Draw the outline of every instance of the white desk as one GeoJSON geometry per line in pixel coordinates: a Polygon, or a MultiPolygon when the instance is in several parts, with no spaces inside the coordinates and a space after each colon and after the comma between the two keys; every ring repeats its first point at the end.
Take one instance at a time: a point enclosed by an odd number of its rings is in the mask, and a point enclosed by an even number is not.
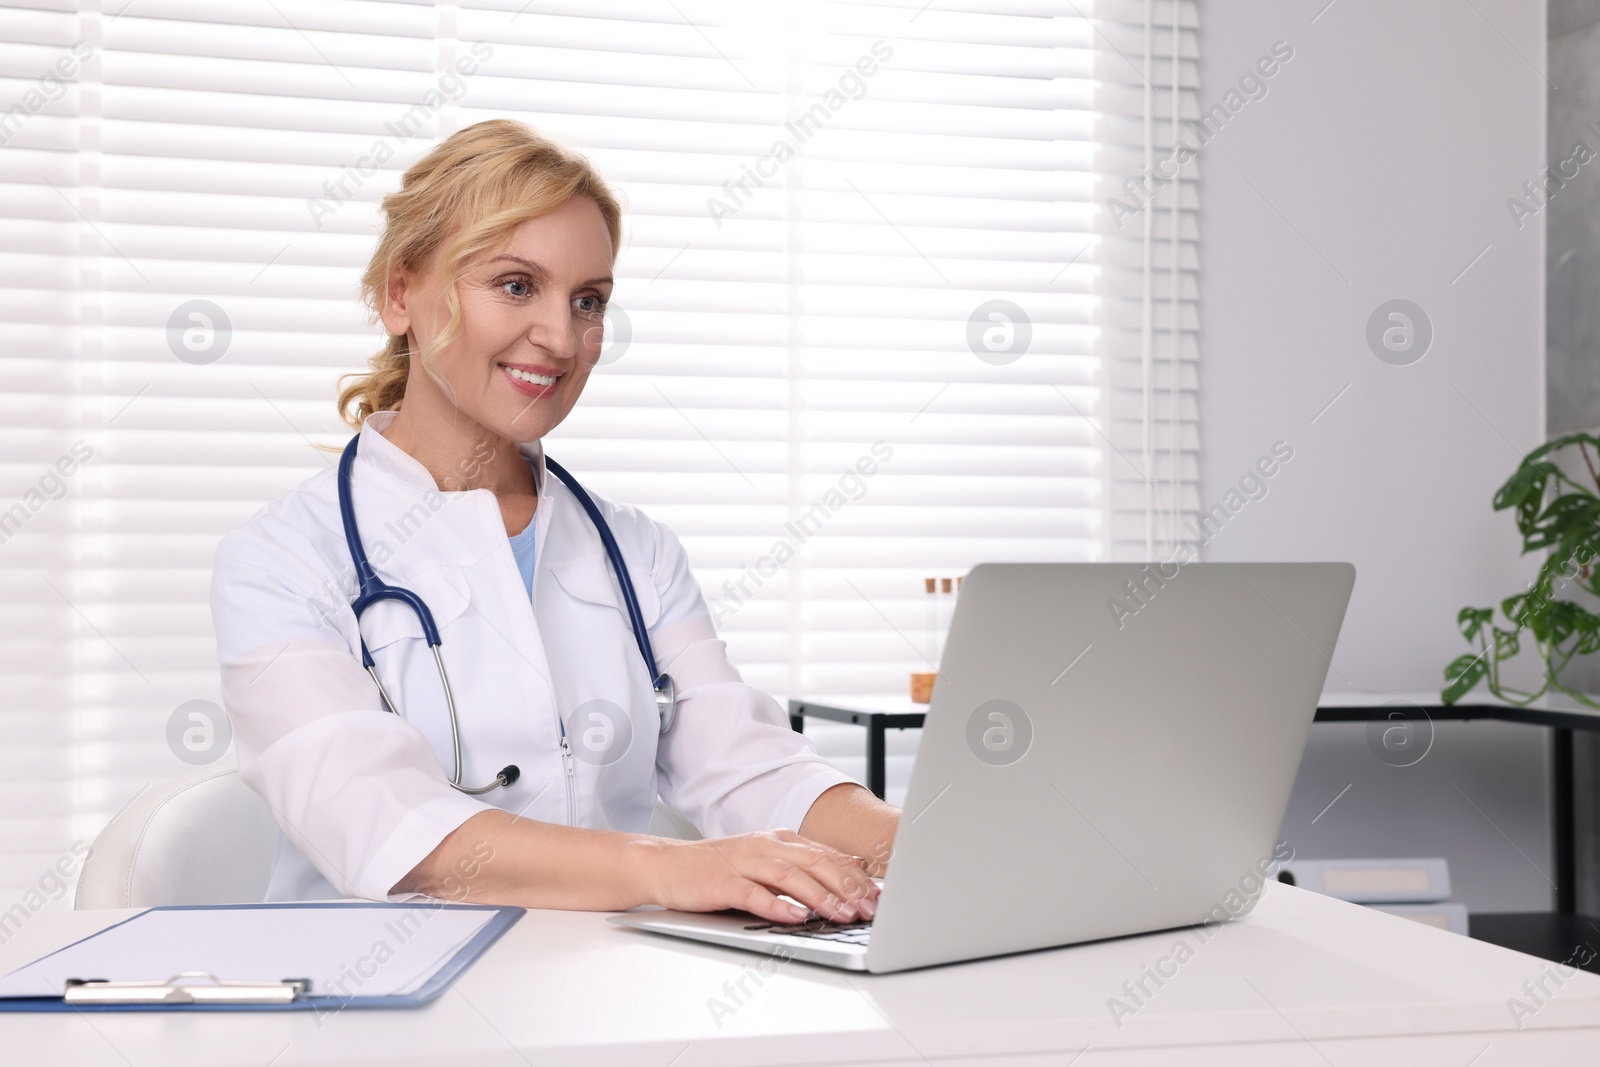
{"type": "MultiPolygon", "coordinates": [[[[310,1013],[0,1014],[0,1061],[22,1064],[182,1067],[186,1065],[459,1065],[463,1066],[832,1064],[1099,1067],[1116,1064],[1252,1065],[1517,1067],[1532,1063],[1593,1063],[1600,1054],[1600,976],[1576,973],[1518,1031],[1506,1003],[1549,966],[1538,959],[1275,883],[1254,911],[1201,945],[1192,929],[885,976],[857,975],[796,962],[783,964],[718,1027],[706,1002],[763,957],[612,927],[598,913],[530,912],[436,1003],[417,1010],[349,1011],[319,1019],[310,1013]],[[1134,1016],[1117,1028],[1106,1002],[1183,938],[1197,949],[1134,1016]]],[[[125,912],[37,914],[0,952],[0,974],[125,912]]]]}

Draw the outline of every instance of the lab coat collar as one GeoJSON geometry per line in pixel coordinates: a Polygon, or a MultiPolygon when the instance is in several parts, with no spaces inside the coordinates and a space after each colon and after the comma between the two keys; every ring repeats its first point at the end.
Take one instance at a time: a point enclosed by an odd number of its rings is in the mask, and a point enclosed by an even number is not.
{"type": "MultiPolygon", "coordinates": [[[[398,414],[393,410],[374,412],[363,422],[356,460],[355,482],[370,489],[355,493],[357,516],[364,537],[381,537],[395,517],[412,510],[418,501],[443,499],[443,507],[392,550],[387,566],[378,560],[371,543],[366,547],[378,571],[401,580],[433,566],[469,566],[490,552],[504,550],[509,555],[498,502],[491,489],[442,492],[428,470],[420,462],[385,437],[382,432],[398,414]]],[[[545,564],[551,526],[560,508],[547,488],[555,483],[546,478],[542,440],[517,444],[518,450],[533,467],[538,500],[534,516],[538,566],[545,564]]]]}

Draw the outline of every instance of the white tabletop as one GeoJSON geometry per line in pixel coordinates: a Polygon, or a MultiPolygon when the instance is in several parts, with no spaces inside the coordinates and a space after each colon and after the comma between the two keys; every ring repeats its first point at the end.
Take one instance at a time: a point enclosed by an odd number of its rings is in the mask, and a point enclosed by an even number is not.
{"type": "MultiPolygon", "coordinates": [[[[1014,1067],[1120,1064],[1334,1065],[1437,1064],[1506,1067],[1535,1062],[1593,1062],[1600,1047],[1600,976],[1578,973],[1554,979],[1555,967],[1535,958],[1284,885],[1273,884],[1255,910],[1203,943],[1190,929],[885,976],[851,974],[797,962],[783,964],[759,986],[751,979],[731,1014],[713,1017],[711,998],[734,1004],[727,987],[764,958],[615,927],[597,913],[530,911],[437,1002],[420,1009],[266,1013],[0,1014],[0,1058],[12,1063],[178,1067],[195,1064],[289,1067],[296,1064],[541,1065],[939,1064],[977,1065],[1006,1054],[1014,1067]],[[1122,987],[1170,953],[1180,939],[1194,951],[1136,1011],[1117,1025],[1107,1002],[1114,996],[1132,1004],[1122,987]],[[1523,984],[1542,980],[1551,995],[1535,1006],[1523,984]],[[1507,1002],[1515,996],[1535,1010],[1517,1025],[1507,1002]]],[[[129,912],[41,912],[0,950],[0,974],[129,912]]]]}
{"type": "MultiPolygon", "coordinates": [[[[908,694],[824,694],[794,699],[804,703],[864,712],[877,712],[895,714],[926,713],[929,705],[912,701],[908,694]]],[[[1326,690],[1319,697],[1318,707],[1372,707],[1395,703],[1434,707],[1441,703],[1440,690],[1420,691],[1382,691],[1326,690]]],[[[1553,693],[1540,698],[1526,706],[1538,710],[1554,710],[1600,715],[1600,710],[1586,706],[1563,693],[1553,693]]],[[[1480,688],[1463,696],[1458,704],[1475,706],[1489,705],[1510,708],[1515,706],[1502,701],[1480,688]]],[[[1600,694],[1591,694],[1590,698],[1600,701],[1600,694]]]]}

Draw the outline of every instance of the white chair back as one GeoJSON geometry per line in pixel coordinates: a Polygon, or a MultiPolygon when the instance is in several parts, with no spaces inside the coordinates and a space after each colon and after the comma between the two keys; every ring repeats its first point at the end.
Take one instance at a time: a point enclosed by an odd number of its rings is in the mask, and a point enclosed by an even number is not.
{"type": "Polygon", "coordinates": [[[258,902],[265,898],[278,828],[266,803],[240,779],[234,766],[212,767],[143,792],[98,834],[80,875],[75,900],[77,909],[146,907],[160,905],[258,902]]]}
{"type": "MultiPolygon", "coordinates": [[[[240,779],[235,766],[211,767],[143,793],[108,824],[95,841],[80,875],[74,904],[77,909],[146,907],[187,904],[249,903],[262,901],[268,888],[278,829],[267,803],[240,779]]],[[[650,834],[683,840],[701,839],[693,824],[658,798],[649,829],[650,834]]]]}

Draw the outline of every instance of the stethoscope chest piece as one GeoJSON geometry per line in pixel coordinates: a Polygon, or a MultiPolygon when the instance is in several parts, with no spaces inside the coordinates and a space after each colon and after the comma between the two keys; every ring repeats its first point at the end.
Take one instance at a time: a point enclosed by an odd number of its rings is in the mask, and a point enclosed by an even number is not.
{"type": "Polygon", "coordinates": [[[675,714],[676,697],[675,684],[670,675],[663,673],[654,687],[655,697],[660,723],[659,729],[662,734],[666,733],[671,727],[675,714]]]}

